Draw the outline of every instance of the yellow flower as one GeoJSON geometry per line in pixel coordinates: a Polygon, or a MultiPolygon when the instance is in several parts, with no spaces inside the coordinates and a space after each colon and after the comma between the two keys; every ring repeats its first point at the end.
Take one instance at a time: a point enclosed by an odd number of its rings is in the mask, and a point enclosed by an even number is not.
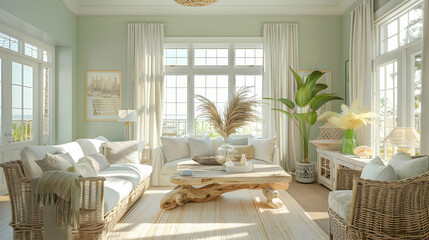
{"type": "Polygon", "coordinates": [[[351,107],[344,105],[341,106],[342,112],[341,114],[333,112],[326,112],[320,116],[318,120],[327,120],[336,126],[342,129],[358,129],[361,125],[374,124],[369,120],[377,116],[377,115],[371,112],[367,112],[362,106],[361,102],[357,100],[352,103],[351,107]]]}

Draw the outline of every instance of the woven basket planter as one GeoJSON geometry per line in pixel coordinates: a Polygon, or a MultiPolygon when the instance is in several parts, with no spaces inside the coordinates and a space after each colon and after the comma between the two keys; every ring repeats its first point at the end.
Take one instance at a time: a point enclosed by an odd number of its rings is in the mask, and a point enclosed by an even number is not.
{"type": "Polygon", "coordinates": [[[214,3],[218,1],[216,0],[175,0],[175,2],[179,3],[181,5],[189,7],[200,7],[209,5],[214,3]]]}

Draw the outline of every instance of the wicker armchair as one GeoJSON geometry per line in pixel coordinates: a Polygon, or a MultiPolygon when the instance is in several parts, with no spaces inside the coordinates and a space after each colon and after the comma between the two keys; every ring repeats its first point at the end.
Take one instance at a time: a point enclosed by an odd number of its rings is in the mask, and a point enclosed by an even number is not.
{"type": "Polygon", "coordinates": [[[429,172],[415,177],[397,181],[385,182],[366,180],[359,177],[361,172],[351,169],[343,168],[338,170],[337,175],[337,190],[352,190],[352,196],[347,219],[343,219],[329,207],[330,229],[330,239],[381,239],[385,240],[390,239],[429,239],[429,172]]]}
{"type": "MultiPolygon", "coordinates": [[[[112,210],[106,215],[104,215],[104,177],[93,177],[85,178],[81,177],[80,180],[82,188],[81,205],[79,213],[79,224],[78,228],[72,230],[72,239],[104,239],[114,226],[142,196],[144,191],[148,188],[150,181],[150,177],[143,181],[125,198],[112,210]]],[[[42,205],[34,205],[31,190],[31,180],[24,177],[24,172],[22,163],[19,159],[18,161],[12,161],[0,164],[4,171],[10,198],[12,214],[12,219],[10,224],[13,229],[13,238],[21,240],[30,239],[44,239],[43,218],[42,205]]]]}

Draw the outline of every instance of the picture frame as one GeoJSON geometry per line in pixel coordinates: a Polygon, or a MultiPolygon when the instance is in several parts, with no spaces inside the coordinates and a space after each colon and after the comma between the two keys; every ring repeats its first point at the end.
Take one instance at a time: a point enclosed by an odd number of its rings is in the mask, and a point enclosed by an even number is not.
{"type": "Polygon", "coordinates": [[[96,71],[88,70],[86,73],[86,121],[117,121],[119,111],[122,105],[122,71],[118,70],[108,71],[96,71]]]}
{"type": "MultiPolygon", "coordinates": [[[[328,88],[321,92],[322,93],[332,93],[332,71],[330,70],[320,70],[320,71],[325,73],[318,81],[317,83],[322,83],[328,85],[328,88]]],[[[331,111],[332,105],[332,104],[330,101],[329,103],[324,105],[317,111],[319,115],[320,114],[323,113],[327,111],[331,111]],[[329,108],[326,107],[329,106],[329,108]]],[[[314,71],[312,70],[302,70],[298,71],[299,76],[304,80],[304,78],[311,74],[314,71]]]]}

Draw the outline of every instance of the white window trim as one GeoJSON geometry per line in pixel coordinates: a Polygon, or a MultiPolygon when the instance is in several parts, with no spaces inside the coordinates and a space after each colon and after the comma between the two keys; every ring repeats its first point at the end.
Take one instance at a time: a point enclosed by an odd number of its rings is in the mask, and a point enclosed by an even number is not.
{"type": "MultiPolygon", "coordinates": [[[[50,97],[49,104],[51,112],[50,111],[51,118],[50,116],[49,128],[50,134],[48,142],[50,145],[55,143],[55,83],[55,47],[44,42],[38,40],[0,23],[0,32],[8,35],[14,38],[18,39],[19,43],[18,52],[13,51],[2,47],[0,47],[0,51],[13,57],[18,57],[30,61],[38,63],[38,70],[39,84],[43,79],[43,68],[48,67],[51,72],[51,78],[49,84],[50,89],[49,90],[50,97]],[[28,43],[37,47],[38,47],[38,58],[35,58],[25,55],[24,44],[28,43]],[[43,62],[43,50],[48,51],[48,62],[43,62]]],[[[41,134],[43,130],[43,122],[39,120],[42,119],[42,107],[39,111],[38,134],[37,134],[39,143],[42,143],[43,134],[41,134]]],[[[43,83],[38,85],[39,101],[39,106],[42,106],[43,87],[43,83]]]]}
{"type": "MultiPolygon", "coordinates": [[[[263,66],[234,66],[235,56],[234,46],[246,47],[250,48],[255,47],[263,48],[263,38],[257,37],[174,37],[166,37],[165,39],[164,49],[169,48],[188,48],[188,66],[165,66],[165,75],[188,75],[188,107],[187,112],[188,116],[188,120],[195,119],[195,111],[193,101],[194,103],[194,82],[193,80],[195,75],[228,75],[229,83],[228,87],[229,91],[229,99],[232,99],[232,94],[235,90],[235,75],[263,75],[263,66]],[[229,48],[229,66],[194,66],[194,48],[229,48]]],[[[194,134],[195,130],[193,121],[188,121],[187,130],[189,134],[194,134]]]]}

